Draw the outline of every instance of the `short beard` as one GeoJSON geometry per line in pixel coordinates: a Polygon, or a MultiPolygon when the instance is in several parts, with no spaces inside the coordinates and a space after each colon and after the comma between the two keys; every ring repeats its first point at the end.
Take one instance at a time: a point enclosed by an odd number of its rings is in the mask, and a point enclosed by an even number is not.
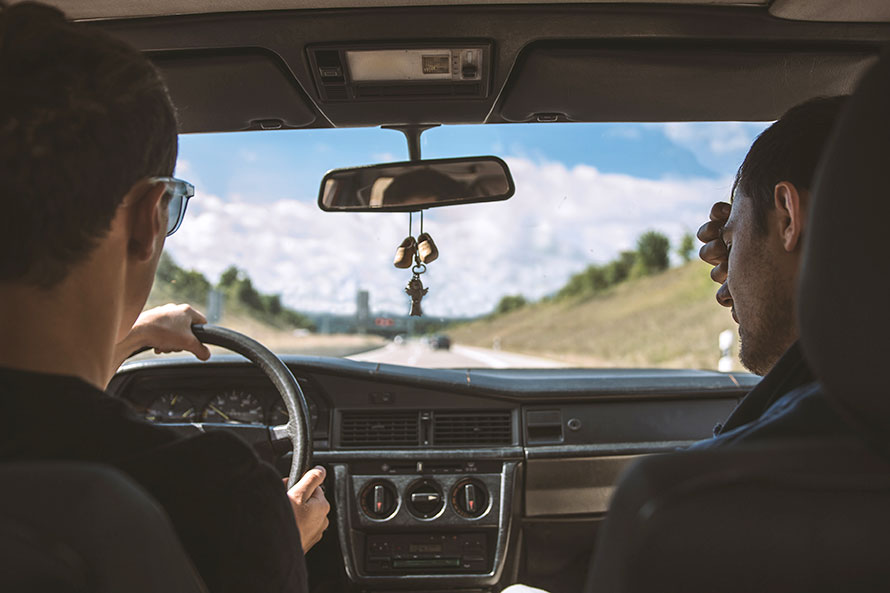
{"type": "Polygon", "coordinates": [[[772,294],[762,302],[766,304],[755,318],[739,329],[740,339],[740,350],[739,357],[743,366],[753,373],[763,376],[770,372],[778,361],[795,340],[797,335],[794,306],[790,291],[774,290],[772,294]]]}

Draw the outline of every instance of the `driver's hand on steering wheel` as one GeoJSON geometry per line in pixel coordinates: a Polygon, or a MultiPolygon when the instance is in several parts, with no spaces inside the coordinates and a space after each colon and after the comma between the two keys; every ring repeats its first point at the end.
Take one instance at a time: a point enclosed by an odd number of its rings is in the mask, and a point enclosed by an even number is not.
{"type": "Polygon", "coordinates": [[[322,466],[317,466],[305,473],[302,477],[287,493],[301,538],[304,553],[314,546],[322,537],[325,530],[329,524],[327,516],[330,510],[330,505],[326,498],[322,486],[327,472],[322,466]]]}
{"type": "Polygon", "coordinates": [[[189,351],[201,360],[207,360],[211,354],[208,348],[196,338],[190,326],[197,324],[204,324],[208,322],[203,314],[186,304],[169,304],[147,310],[140,314],[127,336],[115,346],[115,371],[133,352],[145,347],[152,347],[157,354],[170,352],[189,351]]]}

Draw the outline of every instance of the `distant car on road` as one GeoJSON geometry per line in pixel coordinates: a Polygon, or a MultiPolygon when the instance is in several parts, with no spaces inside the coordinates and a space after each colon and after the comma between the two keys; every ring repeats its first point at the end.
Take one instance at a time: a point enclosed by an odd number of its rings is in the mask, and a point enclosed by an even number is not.
{"type": "Polygon", "coordinates": [[[451,345],[451,341],[450,337],[444,334],[437,334],[430,337],[428,341],[431,348],[438,350],[442,349],[446,350],[450,349],[451,345]]]}

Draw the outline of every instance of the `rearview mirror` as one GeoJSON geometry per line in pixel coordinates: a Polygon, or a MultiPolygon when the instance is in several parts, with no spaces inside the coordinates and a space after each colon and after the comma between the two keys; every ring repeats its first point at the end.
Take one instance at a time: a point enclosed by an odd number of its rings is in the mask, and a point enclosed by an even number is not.
{"type": "Polygon", "coordinates": [[[402,162],[333,170],[327,173],[321,183],[318,204],[321,209],[327,211],[415,211],[434,207],[505,200],[511,197],[515,191],[513,179],[505,162],[497,157],[486,156],[402,162]]]}

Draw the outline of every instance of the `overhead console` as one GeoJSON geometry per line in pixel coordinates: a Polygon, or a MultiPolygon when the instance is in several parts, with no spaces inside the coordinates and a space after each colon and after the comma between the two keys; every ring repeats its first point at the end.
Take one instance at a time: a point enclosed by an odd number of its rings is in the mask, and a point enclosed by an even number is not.
{"type": "Polygon", "coordinates": [[[443,101],[451,103],[451,109],[443,111],[466,119],[466,114],[473,113],[472,119],[479,120],[484,116],[490,91],[492,68],[492,44],[486,41],[453,40],[433,43],[313,45],[307,48],[311,72],[326,113],[334,121],[347,123],[356,103],[375,103],[374,111],[382,111],[382,121],[426,122],[430,104],[443,101]],[[479,103],[464,104],[458,113],[454,111],[455,101],[469,101],[479,100],[479,103]]]}
{"type": "Polygon", "coordinates": [[[878,58],[879,46],[787,43],[736,44],[707,41],[707,51],[702,51],[702,42],[686,42],[648,40],[611,42],[593,41],[534,43],[524,50],[508,81],[501,99],[500,114],[509,122],[592,121],[683,121],[734,120],[767,121],[776,119],[790,107],[812,97],[851,93],[861,74],[878,58]]]}
{"type": "Polygon", "coordinates": [[[320,97],[325,101],[368,101],[401,99],[412,100],[455,98],[484,98],[488,96],[491,53],[491,43],[445,42],[435,44],[314,46],[307,50],[320,97]]]}

